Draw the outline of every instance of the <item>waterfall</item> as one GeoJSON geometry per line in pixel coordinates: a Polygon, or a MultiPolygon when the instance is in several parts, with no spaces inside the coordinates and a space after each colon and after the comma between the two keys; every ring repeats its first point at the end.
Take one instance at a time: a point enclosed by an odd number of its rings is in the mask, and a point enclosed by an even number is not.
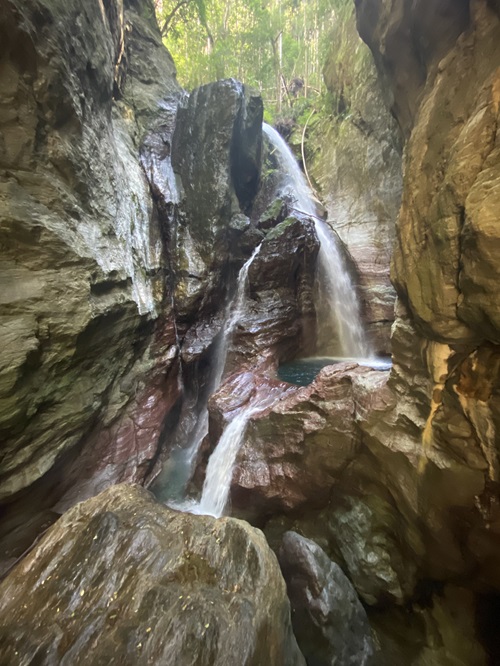
{"type": "MultiPolygon", "coordinates": [[[[268,125],[264,123],[263,130],[274,148],[282,174],[282,190],[295,201],[297,209],[313,219],[320,246],[318,258],[317,295],[317,306],[322,324],[321,329],[329,333],[336,332],[341,356],[359,358],[369,355],[360,319],[357,298],[337,245],[336,239],[325,223],[317,217],[312,194],[292,153],[280,135],[268,125]]],[[[208,463],[201,499],[196,506],[191,506],[189,510],[219,517],[223,513],[227,503],[235,462],[246,431],[247,424],[254,415],[270,406],[275,398],[272,394],[262,399],[255,397],[233,419],[226,427],[208,463]]],[[[219,349],[216,369],[217,386],[222,377],[229,341],[235,326],[243,313],[245,290],[249,268],[260,246],[241,270],[235,299],[226,313],[224,330],[219,349]]],[[[206,417],[208,429],[208,410],[206,417]]]]}
{"type": "Polygon", "coordinates": [[[329,347],[332,336],[335,332],[338,339],[337,355],[341,357],[358,358],[369,356],[369,350],[361,323],[357,295],[345,266],[335,237],[329,227],[317,217],[316,210],[311,191],[289,147],[276,130],[264,123],[263,131],[274,148],[276,158],[281,169],[282,177],[281,190],[295,201],[298,210],[312,217],[320,246],[318,258],[316,307],[318,314],[319,352],[324,353],[332,353],[329,347]]]}
{"type": "Polygon", "coordinates": [[[271,406],[276,399],[275,392],[271,391],[264,398],[254,397],[233,419],[225,428],[219,441],[208,462],[201,498],[196,512],[220,517],[223,513],[228,500],[233,472],[238,452],[242,443],[248,422],[256,414],[271,406]]]}
{"type": "Polygon", "coordinates": [[[250,257],[241,268],[238,275],[236,291],[234,297],[227,305],[224,317],[220,341],[215,354],[214,381],[214,390],[216,390],[220,385],[226,362],[229,346],[232,336],[237,324],[242,317],[244,309],[249,268],[260,251],[262,244],[259,244],[255,249],[250,257]]]}
{"type": "MultiPolygon", "coordinates": [[[[249,268],[262,247],[260,243],[239,271],[236,290],[234,296],[226,305],[221,332],[221,336],[214,353],[214,364],[211,374],[209,395],[215,392],[220,386],[226,363],[229,346],[233,332],[244,311],[244,307],[249,268]]],[[[203,440],[208,433],[209,419],[208,404],[205,402],[198,417],[194,433],[186,451],[188,471],[190,474],[194,460],[203,440]]]]}
{"type": "MultiPolygon", "coordinates": [[[[263,130],[274,149],[281,174],[280,190],[295,202],[296,209],[313,219],[320,246],[318,258],[316,307],[318,315],[320,334],[327,332],[330,338],[337,337],[338,345],[337,352],[339,356],[360,359],[369,355],[360,320],[359,308],[355,291],[343,262],[336,238],[327,225],[316,216],[316,209],[311,192],[293,155],[287,145],[278,133],[268,125],[264,124],[263,130]]],[[[272,391],[263,398],[257,393],[233,418],[225,428],[217,445],[209,459],[200,501],[185,500],[172,506],[195,513],[209,514],[218,517],[223,514],[228,500],[235,462],[249,422],[253,416],[269,407],[276,399],[272,391]]],[[[226,306],[220,338],[216,347],[208,394],[214,393],[220,386],[233,333],[244,312],[249,269],[260,250],[260,244],[239,272],[235,294],[226,306]]],[[[183,466],[180,474],[185,483],[189,480],[194,460],[203,440],[208,433],[209,419],[208,404],[204,403],[199,415],[188,446],[183,452],[183,466]]],[[[327,341],[322,352],[329,351],[327,341]]]]}
{"type": "MultiPolygon", "coordinates": [[[[261,244],[256,247],[251,256],[240,269],[237,280],[237,284],[234,296],[227,303],[224,314],[220,337],[214,353],[214,361],[209,382],[207,396],[213,394],[220,386],[225,367],[230,344],[233,333],[244,312],[249,268],[260,251],[261,244]]],[[[172,454],[172,462],[164,483],[173,486],[176,495],[184,495],[193,470],[193,465],[197,454],[204,439],[208,433],[209,425],[208,396],[198,415],[195,426],[191,434],[187,447],[172,454]]],[[[189,511],[196,512],[196,506],[190,506],[189,511]]],[[[179,508],[187,508],[187,506],[175,504],[179,508]]]]}

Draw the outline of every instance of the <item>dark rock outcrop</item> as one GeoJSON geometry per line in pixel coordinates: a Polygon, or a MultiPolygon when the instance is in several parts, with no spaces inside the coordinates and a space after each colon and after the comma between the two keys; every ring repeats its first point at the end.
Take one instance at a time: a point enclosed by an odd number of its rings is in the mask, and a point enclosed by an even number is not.
{"type": "Polygon", "coordinates": [[[195,320],[198,325],[218,311],[225,295],[225,281],[229,273],[229,256],[232,243],[231,232],[244,231],[231,220],[239,220],[242,211],[246,211],[257,189],[260,168],[262,100],[239,82],[230,79],[202,86],[191,93],[186,107],[179,110],[172,150],[172,163],[182,185],[180,212],[172,233],[176,307],[181,321],[185,320],[187,326],[195,320]]]}
{"type": "Polygon", "coordinates": [[[261,532],[240,521],[231,518],[219,520],[172,511],[154,501],[148,492],[135,486],[118,485],[68,511],[51,529],[36,548],[13,570],[0,586],[0,660],[11,665],[36,661],[41,664],[158,664],[175,666],[192,663],[214,666],[227,664],[297,666],[305,663],[292,634],[289,603],[278,565],[261,532]]]}
{"type": "Polygon", "coordinates": [[[263,364],[276,367],[278,363],[300,354],[312,353],[315,343],[316,316],[314,300],[314,288],[316,261],[319,245],[312,220],[305,218],[288,217],[267,232],[257,255],[249,268],[247,297],[244,311],[233,334],[227,366],[228,370],[263,364]]]}
{"type": "Polygon", "coordinates": [[[278,556],[280,564],[286,583],[292,609],[292,623],[297,640],[307,662],[319,666],[367,666],[375,664],[375,650],[366,613],[352,585],[339,566],[330,560],[324,552],[316,543],[293,532],[285,532],[278,556]]]}

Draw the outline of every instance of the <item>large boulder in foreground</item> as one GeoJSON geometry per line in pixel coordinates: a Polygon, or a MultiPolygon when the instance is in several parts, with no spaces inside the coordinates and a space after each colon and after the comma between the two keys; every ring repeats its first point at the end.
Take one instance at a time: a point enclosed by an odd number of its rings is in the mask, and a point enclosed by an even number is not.
{"type": "Polygon", "coordinates": [[[157,503],[148,492],[139,487],[122,484],[74,507],[53,526],[40,543],[5,579],[0,588],[0,663],[76,664],[143,664],[217,666],[232,664],[255,666],[299,666],[305,663],[292,634],[289,605],[277,561],[260,531],[236,519],[219,519],[176,512],[157,503]]]}

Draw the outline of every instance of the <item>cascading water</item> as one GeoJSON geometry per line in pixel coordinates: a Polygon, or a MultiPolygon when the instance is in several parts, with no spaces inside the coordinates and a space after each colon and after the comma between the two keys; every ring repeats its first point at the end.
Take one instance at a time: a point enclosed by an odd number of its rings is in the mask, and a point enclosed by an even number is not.
{"type": "MultiPolygon", "coordinates": [[[[215,392],[220,386],[226,362],[230,341],[235,328],[244,311],[244,307],[249,268],[260,250],[261,245],[258,245],[251,256],[239,271],[236,291],[233,298],[227,303],[222,326],[221,336],[214,355],[214,364],[211,375],[209,395],[215,392]]],[[[192,439],[186,450],[186,461],[189,473],[190,472],[195,458],[203,440],[208,433],[209,419],[208,404],[204,404],[198,418],[192,439]]]]}
{"type": "MultiPolygon", "coordinates": [[[[343,358],[348,357],[359,359],[368,356],[368,348],[361,325],[356,294],[345,267],[335,237],[325,223],[316,216],[316,209],[311,192],[290,149],[278,133],[268,125],[264,123],[263,130],[275,151],[281,174],[280,190],[295,202],[297,210],[313,218],[319,242],[317,307],[323,331],[328,331],[330,338],[336,335],[338,342],[337,354],[343,358]]],[[[272,392],[263,397],[254,397],[233,419],[226,427],[208,463],[205,480],[200,501],[186,500],[173,506],[194,513],[209,514],[218,517],[224,512],[228,499],[234,465],[248,424],[251,418],[268,407],[277,399],[272,392]]],[[[260,244],[239,272],[235,296],[227,305],[220,339],[216,350],[209,390],[209,395],[217,390],[221,382],[226,362],[230,341],[236,326],[244,312],[246,290],[249,268],[260,250],[260,244]]],[[[184,451],[184,473],[186,484],[189,479],[193,463],[202,441],[208,433],[209,413],[206,403],[199,415],[189,446],[184,451]]],[[[323,351],[329,351],[327,342],[323,351]]]]}
{"type": "Polygon", "coordinates": [[[277,399],[272,391],[263,399],[252,399],[247,406],[241,410],[226,427],[214,451],[210,457],[207,467],[205,480],[200,501],[197,507],[197,512],[218,517],[222,515],[228,500],[234,465],[249,421],[254,415],[270,406],[277,399]]]}
{"type": "Polygon", "coordinates": [[[319,348],[322,353],[335,353],[339,357],[362,358],[369,356],[369,350],[361,323],[357,296],[345,266],[335,238],[328,226],[316,216],[316,210],[311,191],[289,147],[276,130],[264,123],[263,131],[274,149],[282,176],[281,191],[295,201],[297,209],[313,219],[320,246],[318,258],[318,280],[316,306],[319,312],[319,348]],[[338,339],[338,348],[334,351],[330,347],[330,340],[335,333],[338,339]]]}
{"type": "MultiPolygon", "coordinates": [[[[176,496],[175,505],[181,508],[185,508],[193,512],[197,511],[196,504],[190,503],[184,504],[182,500],[193,471],[193,465],[201,445],[208,432],[209,422],[208,399],[203,405],[199,413],[187,447],[177,451],[173,454],[170,467],[162,480],[162,484],[171,485],[173,491],[172,495],[176,496]],[[169,478],[175,476],[175,483],[169,478]],[[181,498],[181,503],[177,503],[177,498],[181,498]]],[[[255,248],[252,254],[239,271],[235,293],[233,297],[228,303],[225,310],[221,332],[221,336],[215,350],[214,359],[207,395],[213,394],[220,386],[226,363],[229,346],[233,333],[244,312],[249,268],[260,251],[261,245],[255,248]]]]}
{"type": "MultiPolygon", "coordinates": [[[[362,358],[369,354],[361,325],[356,294],[342,260],[335,238],[324,222],[317,218],[312,194],[292,153],[280,135],[268,125],[264,123],[263,130],[276,151],[283,178],[281,189],[296,202],[297,209],[313,219],[320,246],[318,261],[318,305],[323,306],[319,319],[327,323],[326,330],[337,333],[340,356],[362,358]]],[[[253,416],[267,407],[275,400],[275,396],[269,394],[263,399],[254,399],[227,425],[208,463],[205,480],[200,501],[196,506],[191,506],[190,510],[217,516],[221,516],[227,503],[235,461],[248,423],[253,416]]],[[[222,338],[220,348],[220,358],[225,360],[229,340],[236,322],[241,316],[241,310],[244,305],[244,290],[250,265],[258,251],[259,247],[240,273],[238,288],[231,315],[227,317],[227,331],[222,338]]],[[[217,370],[220,383],[223,366],[217,370]]]]}

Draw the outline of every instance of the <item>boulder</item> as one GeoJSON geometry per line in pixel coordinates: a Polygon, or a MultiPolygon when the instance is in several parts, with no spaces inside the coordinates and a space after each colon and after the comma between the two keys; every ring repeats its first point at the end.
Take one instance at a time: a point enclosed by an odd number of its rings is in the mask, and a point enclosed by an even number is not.
{"type": "Polygon", "coordinates": [[[367,615],[351,583],[336,563],[332,562],[318,545],[294,532],[289,531],[284,534],[278,556],[281,568],[286,582],[292,610],[292,623],[298,643],[307,661],[318,666],[368,666],[375,663],[375,650],[367,615]]]}
{"type": "Polygon", "coordinates": [[[40,542],[1,584],[0,619],[0,656],[2,663],[16,664],[34,661],[45,664],[151,664],[181,666],[195,663],[208,666],[235,664],[249,665],[303,666],[305,662],[292,635],[289,604],[277,561],[260,531],[236,519],[215,519],[176,512],[154,501],[151,495],[139,487],[122,484],[72,508],[51,528],[40,542]]]}
{"type": "Polygon", "coordinates": [[[352,386],[354,375],[365,372],[352,363],[325,367],[311,385],[282,392],[270,408],[250,421],[243,445],[238,456],[231,493],[233,508],[239,514],[261,519],[275,512],[289,512],[301,509],[326,506],[333,487],[344,469],[355,456],[360,444],[360,433],[355,422],[355,403],[352,386]]]}

